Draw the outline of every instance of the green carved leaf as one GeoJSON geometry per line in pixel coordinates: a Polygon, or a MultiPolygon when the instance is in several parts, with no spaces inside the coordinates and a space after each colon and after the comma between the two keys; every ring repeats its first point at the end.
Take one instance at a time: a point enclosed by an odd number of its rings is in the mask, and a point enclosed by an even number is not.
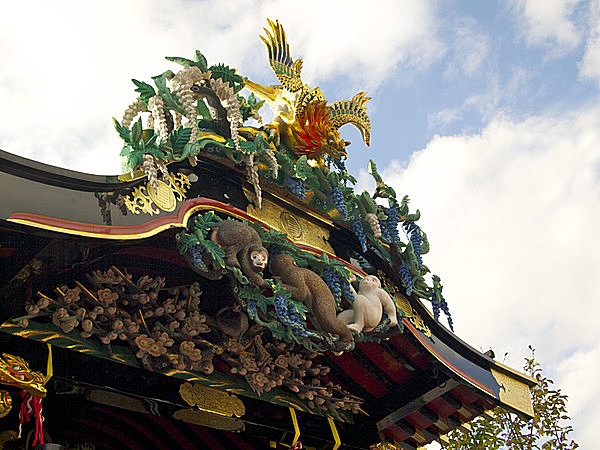
{"type": "Polygon", "coordinates": [[[379,187],[383,186],[383,181],[377,170],[376,164],[371,160],[369,160],[368,169],[368,173],[372,175],[376,182],[376,186],[379,187]]]}
{"type": "Polygon", "coordinates": [[[209,69],[211,73],[211,78],[215,79],[220,78],[225,82],[229,82],[233,86],[235,91],[236,85],[240,85],[243,87],[245,81],[243,77],[237,74],[235,69],[223,64],[212,65],[209,69]]]}
{"type": "Polygon", "coordinates": [[[124,146],[120,153],[120,156],[128,156],[132,149],[130,145],[129,146],[128,144],[124,146]]]}
{"type": "Polygon", "coordinates": [[[242,298],[249,300],[254,300],[258,302],[260,300],[265,298],[256,287],[250,286],[242,286],[240,289],[239,296],[242,298]]]}
{"type": "Polygon", "coordinates": [[[301,156],[296,162],[296,177],[305,180],[309,174],[309,170],[310,168],[308,165],[308,160],[306,155],[301,156]]]}
{"type": "Polygon", "coordinates": [[[196,65],[195,61],[186,58],[180,57],[170,57],[168,56],[164,58],[169,61],[174,62],[183,66],[194,66],[196,65]]]}
{"type": "Polygon", "coordinates": [[[134,169],[137,165],[141,165],[143,163],[143,159],[144,151],[142,150],[133,150],[128,154],[127,161],[128,166],[130,169],[134,169]]]}
{"type": "MultiPolygon", "coordinates": [[[[247,141],[240,139],[239,142],[242,154],[249,155],[253,153],[257,150],[257,147],[255,143],[251,141],[247,141]]],[[[232,139],[228,139],[228,144],[233,147],[234,147],[234,143],[232,139]]]]}
{"type": "Polygon", "coordinates": [[[217,243],[209,240],[205,240],[198,242],[211,256],[219,266],[225,268],[224,253],[217,243]]]}
{"type": "Polygon", "coordinates": [[[131,134],[131,139],[132,143],[136,143],[139,142],[142,136],[142,124],[141,117],[133,124],[131,134]]]}
{"type": "Polygon", "coordinates": [[[196,108],[199,114],[202,118],[207,120],[211,120],[211,117],[210,112],[206,104],[203,99],[199,99],[197,103],[197,108],[196,108]]]}
{"type": "Polygon", "coordinates": [[[204,214],[195,215],[188,227],[188,232],[199,234],[202,240],[206,238],[208,231],[218,222],[222,220],[222,219],[215,215],[213,211],[209,211],[204,214]]]}
{"type": "Polygon", "coordinates": [[[198,50],[195,50],[194,60],[196,64],[197,68],[198,66],[202,72],[206,72],[207,70],[207,61],[203,54],[198,50]]]}
{"type": "Polygon", "coordinates": [[[184,254],[193,247],[199,244],[199,241],[196,235],[187,233],[182,231],[177,235],[177,239],[179,251],[180,254],[184,254]]]}
{"type": "Polygon", "coordinates": [[[113,117],[113,121],[115,128],[117,131],[119,135],[127,144],[131,144],[131,133],[129,129],[125,127],[122,126],[117,119],[113,117]]]}
{"type": "Polygon", "coordinates": [[[138,87],[134,90],[139,93],[142,100],[147,104],[149,99],[156,95],[154,88],[149,84],[142,81],[139,81],[135,79],[132,79],[132,82],[138,87]]]}
{"type": "Polygon", "coordinates": [[[162,97],[165,102],[166,107],[177,111],[182,114],[184,113],[183,109],[180,103],[177,98],[173,95],[167,85],[167,77],[171,77],[175,74],[170,70],[165,72],[160,75],[152,77],[156,86],[158,91],[158,95],[162,97]]]}
{"type": "Polygon", "coordinates": [[[264,100],[258,101],[255,96],[254,93],[250,93],[250,94],[247,99],[247,101],[250,107],[256,111],[257,111],[263,106],[265,102],[264,100]]]}
{"type": "Polygon", "coordinates": [[[274,153],[278,163],[282,169],[287,175],[291,176],[295,176],[294,165],[293,161],[284,153],[279,151],[274,153]]]}
{"type": "Polygon", "coordinates": [[[181,125],[178,129],[171,132],[168,139],[171,146],[174,152],[180,154],[183,150],[185,146],[188,142],[190,138],[192,130],[191,128],[185,128],[181,125]]]}

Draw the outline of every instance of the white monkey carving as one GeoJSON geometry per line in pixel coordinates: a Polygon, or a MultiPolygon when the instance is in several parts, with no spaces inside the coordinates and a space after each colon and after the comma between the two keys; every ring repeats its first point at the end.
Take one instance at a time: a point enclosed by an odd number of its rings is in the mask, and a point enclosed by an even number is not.
{"type": "Polygon", "coordinates": [[[357,293],[352,289],[355,295],[352,309],[345,310],[338,314],[337,318],[344,322],[350,330],[359,333],[363,331],[367,332],[373,330],[380,323],[384,310],[390,320],[390,327],[395,327],[398,323],[395,304],[386,291],[381,288],[381,284],[379,279],[372,275],[368,275],[361,280],[359,284],[359,292],[357,293]]]}

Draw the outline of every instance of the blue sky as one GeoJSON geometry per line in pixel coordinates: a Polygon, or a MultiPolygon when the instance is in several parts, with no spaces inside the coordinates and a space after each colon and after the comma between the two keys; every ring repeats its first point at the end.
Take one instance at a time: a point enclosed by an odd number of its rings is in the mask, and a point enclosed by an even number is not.
{"type": "Polygon", "coordinates": [[[600,447],[595,423],[600,416],[600,388],[593,375],[600,370],[600,349],[597,321],[600,311],[596,283],[600,269],[600,103],[600,0],[437,1],[433,0],[261,1],[109,1],[94,3],[61,0],[54,2],[23,2],[4,7],[0,22],[0,149],[82,172],[112,174],[120,172],[120,142],[112,127],[111,116],[119,117],[135,96],[130,78],[145,79],[174,67],[163,56],[190,56],[199,48],[211,63],[223,62],[237,68],[240,73],[262,84],[276,83],[258,35],[269,18],[278,19],[286,29],[293,58],[304,58],[303,80],[311,86],[320,86],[329,101],[348,99],[361,90],[373,98],[368,104],[372,127],[372,145],[368,149],[361,143],[360,134],[350,126],[342,127],[342,136],[352,142],[348,167],[359,179],[358,189],[374,189],[365,169],[370,158],[375,160],[386,181],[401,195],[410,194],[412,207],[422,210],[421,226],[428,234],[432,249],[425,262],[442,280],[458,336],[482,351],[492,347],[500,359],[518,369],[531,343],[546,372],[569,397],[569,409],[574,420],[575,436],[586,448],[600,447]]]}

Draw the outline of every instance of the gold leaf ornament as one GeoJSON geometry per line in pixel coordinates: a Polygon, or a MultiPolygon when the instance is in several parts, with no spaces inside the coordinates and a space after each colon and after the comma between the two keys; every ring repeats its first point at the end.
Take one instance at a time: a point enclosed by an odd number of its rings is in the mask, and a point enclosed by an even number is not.
{"type": "Polygon", "coordinates": [[[236,395],[214,389],[198,384],[186,383],[181,384],[179,392],[182,398],[188,405],[198,407],[200,410],[230,417],[234,416],[239,417],[245,415],[245,407],[242,401],[236,395]]]}

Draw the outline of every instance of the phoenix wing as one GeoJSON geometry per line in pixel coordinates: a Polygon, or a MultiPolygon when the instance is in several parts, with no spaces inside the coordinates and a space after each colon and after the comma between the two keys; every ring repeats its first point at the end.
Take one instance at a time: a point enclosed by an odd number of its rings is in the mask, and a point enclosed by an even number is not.
{"type": "Polygon", "coordinates": [[[264,28],[267,37],[259,36],[266,46],[268,50],[269,62],[275,74],[285,89],[291,92],[296,92],[302,89],[303,85],[300,75],[302,67],[302,60],[299,59],[294,62],[290,56],[289,47],[284,30],[277,20],[274,24],[271,20],[267,19],[271,29],[264,28]]]}
{"type": "Polygon", "coordinates": [[[369,118],[366,112],[366,102],[371,99],[365,95],[367,94],[362,92],[355,95],[352,100],[338,101],[328,105],[330,113],[330,122],[333,128],[338,129],[342,126],[349,123],[355,126],[361,133],[366,146],[370,145],[370,129],[371,127],[369,118]]]}

